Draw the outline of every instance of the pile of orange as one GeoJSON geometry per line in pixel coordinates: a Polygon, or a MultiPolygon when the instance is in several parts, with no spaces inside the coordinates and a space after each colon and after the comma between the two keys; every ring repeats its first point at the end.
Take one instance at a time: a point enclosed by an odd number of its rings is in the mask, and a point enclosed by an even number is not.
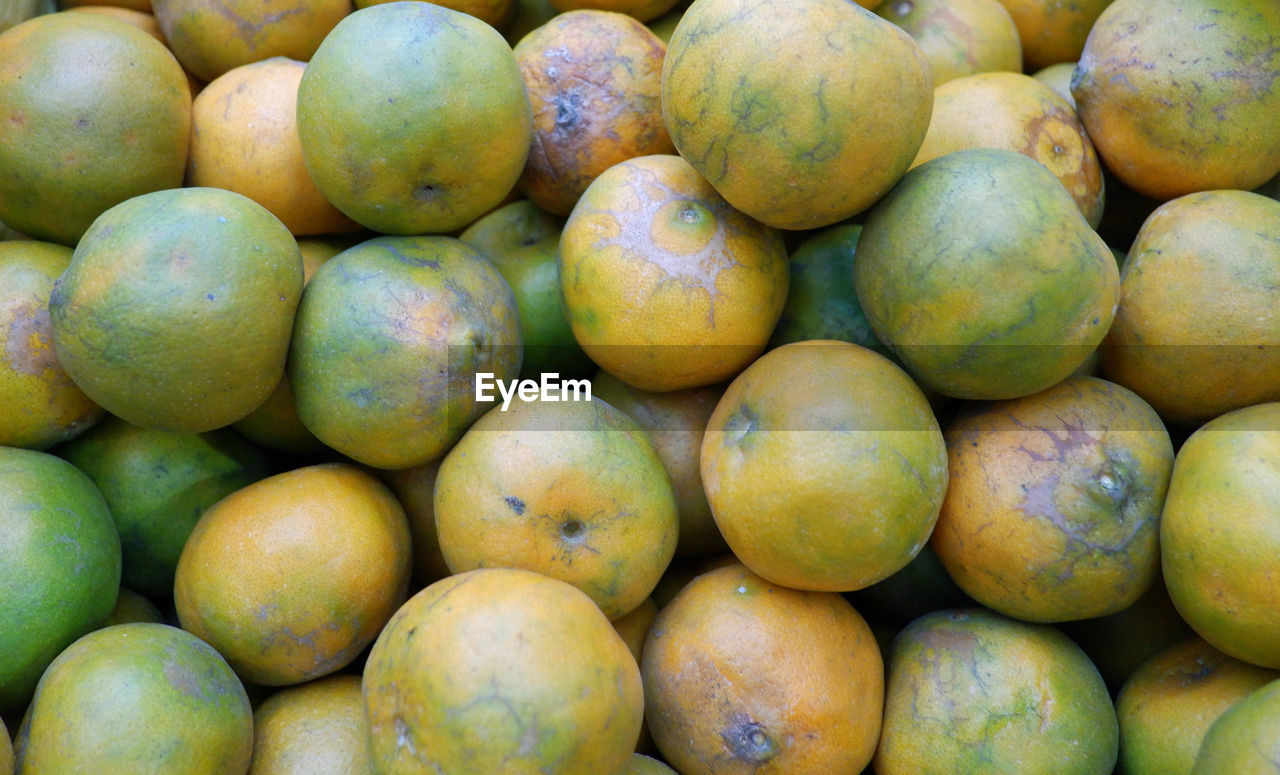
{"type": "Polygon", "coordinates": [[[1280,752],[1280,200],[1280,4],[1273,0],[17,0],[0,6],[0,775],[91,773],[482,775],[1230,774],[1269,770],[1280,752]]]}

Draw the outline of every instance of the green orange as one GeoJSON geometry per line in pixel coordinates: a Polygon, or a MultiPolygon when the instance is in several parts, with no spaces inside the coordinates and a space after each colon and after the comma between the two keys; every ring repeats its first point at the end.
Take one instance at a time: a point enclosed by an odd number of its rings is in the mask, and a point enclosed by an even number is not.
{"type": "Polygon", "coordinates": [[[372,775],[374,771],[368,748],[368,723],[365,717],[360,677],[352,675],[334,675],[298,686],[278,690],[259,705],[254,712],[254,750],[249,775],[372,775]]]}
{"type": "Polygon", "coordinates": [[[935,88],[951,80],[977,73],[999,71],[1022,72],[1022,46],[1017,28],[1012,17],[999,0],[898,0],[880,3],[875,13],[906,30],[920,46],[929,63],[935,88]]]}
{"type": "Polygon", "coordinates": [[[1222,772],[1237,775],[1266,775],[1276,771],[1276,762],[1280,757],[1280,737],[1277,733],[1276,719],[1280,716],[1280,679],[1257,689],[1225,711],[1212,725],[1202,741],[1190,775],[1217,775],[1222,772]]]}

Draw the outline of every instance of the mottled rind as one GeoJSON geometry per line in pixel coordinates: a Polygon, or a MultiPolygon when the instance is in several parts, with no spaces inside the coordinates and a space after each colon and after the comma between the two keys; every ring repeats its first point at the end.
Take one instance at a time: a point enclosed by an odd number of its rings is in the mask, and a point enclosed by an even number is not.
{"type": "Polygon", "coordinates": [[[876,13],[904,29],[917,42],[929,63],[935,88],[951,80],[977,73],[997,71],[1022,72],[1022,48],[1017,28],[1011,16],[998,0],[888,0],[877,5],[876,13]]]}

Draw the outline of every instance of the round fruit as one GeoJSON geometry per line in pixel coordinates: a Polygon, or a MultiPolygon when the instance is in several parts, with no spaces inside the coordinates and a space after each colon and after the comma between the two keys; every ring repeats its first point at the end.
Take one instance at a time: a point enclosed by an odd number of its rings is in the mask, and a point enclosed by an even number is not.
{"type": "MultiPolygon", "coordinates": [[[[1280,124],[1271,119],[1280,111],[1280,49],[1274,39],[1280,25],[1280,4],[1265,0],[1116,0],[1096,19],[1077,64],[1071,85],[1081,119],[1106,166],[1128,186],[1145,195],[1164,201],[1197,191],[1224,189],[1253,189],[1280,171],[1280,124]]],[[[1035,68],[1048,63],[1028,62],[1035,68]]]]}
{"type": "Polygon", "coordinates": [[[650,594],[674,554],[678,528],[675,500],[667,474],[645,431],[626,415],[599,399],[561,402],[536,401],[491,409],[465,434],[443,460],[435,483],[434,510],[440,548],[451,572],[457,573],[483,567],[525,568],[571,583],[593,599],[611,620],[629,613],[650,594]]]}
{"type": "Polygon", "coordinates": [[[577,10],[599,10],[632,17],[642,22],[646,22],[658,18],[674,7],[680,4],[679,0],[550,0],[551,7],[562,15],[577,10]]]}
{"type": "Polygon", "coordinates": [[[69,265],[73,252],[64,246],[36,241],[0,241],[0,330],[4,346],[0,348],[0,428],[0,445],[36,449],[43,449],[76,436],[99,420],[103,413],[68,376],[58,360],[53,343],[48,303],[55,280],[69,265]]]}
{"type": "Polygon", "coordinates": [[[302,286],[302,264],[296,242],[277,218],[248,198],[221,189],[183,188],[148,193],[115,206],[96,219],[76,249],[70,265],[55,284],[49,303],[54,341],[61,364],[87,395],[114,415],[141,427],[200,433],[224,426],[244,417],[266,399],[282,375],[294,317],[302,286]]]}
{"type": "Polygon", "coordinates": [[[1115,260],[1103,240],[1086,223],[1073,199],[1049,170],[1021,154],[1001,149],[970,149],[948,154],[915,168],[870,214],[863,230],[853,271],[856,294],[878,338],[890,346],[921,385],[948,396],[988,400],[1019,397],[1046,389],[1074,372],[1095,349],[1112,323],[1120,283],[1115,260]],[[981,213],[982,228],[974,228],[975,213],[981,213]]]}
{"type": "Polygon", "coordinates": [[[365,717],[360,676],[340,675],[327,677],[299,686],[282,689],[267,698],[254,712],[254,746],[249,775],[373,775],[374,771],[368,747],[368,723],[365,717]]]}
{"type": "Polygon", "coordinates": [[[25,705],[46,666],[72,641],[100,625],[115,605],[120,578],[120,542],[105,501],[88,477],[64,460],[42,452],[0,446],[0,588],[0,711],[19,710],[25,705]]]}
{"type": "Polygon", "coordinates": [[[141,773],[183,773],[187,775],[238,775],[247,771],[253,746],[252,710],[243,686],[218,652],[188,632],[162,624],[135,623],[113,626],[85,635],[60,654],[41,679],[29,712],[29,724],[20,764],[24,774],[90,772],[106,775],[137,775],[141,773]]]}
{"type": "Polygon", "coordinates": [[[351,10],[350,0],[152,0],[154,12],[169,45],[183,65],[203,81],[210,82],[236,67],[278,56],[304,61],[310,59],[323,39],[351,10]]]}
{"type": "MultiPolygon", "coordinates": [[[[14,765],[13,747],[7,730],[2,720],[0,720],[0,775],[13,775],[14,765]]],[[[644,775],[644,770],[640,770],[638,775],[644,775]]]]}
{"type": "Polygon", "coordinates": [[[1264,667],[1280,669],[1280,590],[1269,580],[1280,571],[1280,517],[1273,506],[1280,490],[1280,403],[1266,403],[1234,411],[1206,423],[1185,441],[1177,454],[1162,516],[1160,537],[1163,571],[1172,601],[1185,620],[1209,643],[1229,655],[1264,667]]]}
{"type": "Polygon", "coordinates": [[[676,149],[735,207],[763,223],[779,228],[808,229],[829,225],[862,211],[886,193],[908,169],[929,124],[933,86],[928,61],[907,32],[848,0],[700,0],[686,11],[671,38],[663,72],[663,111],[676,149]],[[821,56],[813,55],[819,40],[821,56]]]}
{"type": "Polygon", "coordinates": [[[1112,702],[1098,672],[1079,647],[1054,628],[1011,620],[982,609],[955,609],[933,612],[914,621],[896,637],[889,662],[883,726],[875,763],[876,775],[919,775],[923,773],[1018,773],[1022,775],[1110,775],[1118,757],[1118,726],[1112,702]]]}
{"type": "Polygon", "coordinates": [[[1280,305],[1280,202],[1245,191],[1213,191],[1188,195],[1161,205],[1143,224],[1125,262],[1116,319],[1100,350],[1102,374],[1142,395],[1170,424],[1192,427],[1229,411],[1262,402],[1280,400],[1280,318],[1260,312],[1280,305]]]}
{"type": "Polygon", "coordinates": [[[532,102],[534,135],[520,187],[532,201],[552,213],[567,216],[592,180],[612,165],[638,156],[675,153],[661,111],[661,74],[666,45],[634,17],[597,9],[564,12],[523,38],[513,49],[532,102]]]}
{"type": "Polygon", "coordinates": [[[878,6],[876,13],[907,31],[920,47],[929,64],[935,89],[948,81],[977,73],[1000,71],[1022,72],[1022,48],[1017,27],[1005,7],[997,0],[891,0],[878,6]]]}
{"type": "Polygon", "coordinates": [[[519,370],[521,353],[518,311],[509,285],[489,261],[472,248],[452,237],[378,237],[350,248],[322,265],[308,284],[298,311],[289,358],[289,374],[301,422],[325,444],[362,463],[381,468],[406,468],[439,459],[488,406],[475,400],[477,374],[489,373],[497,379],[512,379],[519,370]]]}
{"type": "Polygon", "coordinates": [[[1174,459],[1173,443],[1155,411],[1130,390],[1093,377],[1071,377],[1045,391],[1018,399],[976,406],[958,416],[946,430],[950,477],[946,495],[931,541],[948,573],[972,599],[998,612],[1026,621],[1055,622],[1097,617],[1119,612],[1136,602],[1159,576],[1159,520],[1174,459]]]}
{"type": "Polygon", "coordinates": [[[324,234],[351,230],[357,227],[320,194],[305,167],[298,138],[296,107],[298,85],[307,65],[281,56],[231,69],[210,82],[194,99],[192,107],[193,132],[187,174],[187,185],[222,188],[240,193],[263,205],[295,235],[324,234]]]}
{"type": "Polygon", "coordinates": [[[367,7],[343,19],[320,45],[304,73],[297,95],[297,120],[304,161],[319,190],[342,212],[368,228],[388,234],[417,234],[460,229],[500,203],[514,186],[526,161],[532,131],[530,102],[510,46],[494,28],[472,16],[430,3],[395,2],[367,7]]]}
{"type": "Polygon", "coordinates": [[[659,155],[636,158],[613,166],[598,177],[580,199],[561,234],[559,267],[565,310],[575,337],[596,364],[628,383],[644,390],[665,391],[712,384],[733,377],[763,350],[785,302],[788,279],[786,249],[780,234],[734,209],[686,161],[677,156],[659,155]]]}
{"type": "Polygon", "coordinates": [[[1277,720],[1280,716],[1280,679],[1257,689],[1222,713],[1206,733],[1189,775],[1218,775],[1225,772],[1234,775],[1266,775],[1276,770],[1276,763],[1280,758],[1280,737],[1277,733],[1277,720]]]}
{"type": "Polygon", "coordinates": [[[55,451],[90,477],[102,493],[119,532],[122,552],[122,583],[162,600],[173,593],[174,572],[185,543],[204,510],[225,496],[267,475],[268,463],[261,451],[230,430],[223,429],[202,434],[180,433],[139,428],[110,415],[93,429],[55,451]]]}
{"type": "Polygon", "coordinates": [[[872,351],[849,343],[821,341],[784,345],[760,357],[730,385],[709,420],[701,452],[701,474],[714,518],[731,550],[749,569],[775,583],[800,589],[848,591],[871,585],[904,567],[927,540],[937,518],[947,481],[946,448],[938,424],[924,395],[898,366],[872,351]]]}
{"type": "Polygon", "coordinates": [[[1049,86],[1070,105],[1074,112],[1076,108],[1075,99],[1071,92],[1070,86],[1075,67],[1075,61],[1070,62],[1063,62],[1046,67],[1034,73],[1032,77],[1049,86]]]}
{"type": "Polygon", "coordinates": [[[373,476],[347,464],[321,464],[278,474],[235,491],[205,512],[189,538],[177,566],[174,592],[177,614],[182,626],[217,648],[244,679],[262,685],[285,685],[317,678],[346,666],[371,642],[405,596],[409,578],[409,534],[403,510],[390,491],[373,476]]]}
{"type": "Polygon", "coordinates": [[[374,762],[382,772],[488,775],[502,771],[566,775],[623,772],[632,754],[643,717],[643,690],[635,659],[596,605],[582,592],[566,583],[527,571],[491,568],[444,578],[414,596],[390,620],[370,652],[362,680],[374,762]]]}
{"type": "Polygon", "coordinates": [[[1169,775],[1190,773],[1202,741],[1211,724],[1227,709],[1257,689],[1280,677],[1280,673],[1244,663],[1223,654],[1195,636],[1158,652],[1130,676],[1117,698],[1116,707],[1121,732],[1119,771],[1125,775],[1169,775]]]}
{"type": "Polygon", "coordinates": [[[142,622],[165,623],[164,617],[156,606],[145,597],[122,586],[119,590],[116,604],[111,613],[103,623],[104,627],[120,624],[142,622]]]}
{"type": "Polygon", "coordinates": [[[952,152],[969,148],[1001,148],[1018,152],[1043,164],[1056,176],[1073,198],[1089,225],[1096,228],[1102,219],[1104,200],[1104,183],[1102,169],[1093,145],[1071,106],[1048,86],[1023,73],[1002,72],[978,74],[954,80],[936,89],[931,124],[912,167],[952,152]]]}
{"type": "Polygon", "coordinates": [[[848,602],[836,593],[800,591],[770,584],[738,563],[697,577],[659,613],[647,637],[642,660],[647,720],[658,750],[679,772],[724,775],[740,773],[802,775],[857,775],[870,762],[879,732],[884,676],[881,655],[867,624],[848,602]]]}
{"type": "Polygon", "coordinates": [[[59,13],[40,16],[18,25],[0,37],[0,103],[3,107],[0,139],[0,219],[13,228],[39,239],[74,245],[97,216],[119,202],[147,192],[181,186],[189,147],[191,97],[184,71],[166,47],[150,35],[124,22],[81,13],[59,13]]]}
{"type": "Polygon", "coordinates": [[[1016,26],[1023,53],[1023,60],[1028,70],[1036,70],[1056,63],[1073,62],[1079,58],[1091,29],[1100,15],[1114,0],[1070,0],[1066,3],[1059,0],[999,0],[1008,11],[1016,26]]]}
{"type": "MultiPolygon", "coordinates": [[[[508,29],[508,22],[512,20],[515,14],[518,0],[441,0],[438,5],[473,16],[500,30],[508,29]]],[[[397,1],[395,0],[355,0],[356,9],[362,9],[373,5],[397,1]]]]}
{"type": "Polygon", "coordinates": [[[678,775],[675,771],[661,762],[644,755],[637,753],[632,756],[624,775],[678,775]]]}

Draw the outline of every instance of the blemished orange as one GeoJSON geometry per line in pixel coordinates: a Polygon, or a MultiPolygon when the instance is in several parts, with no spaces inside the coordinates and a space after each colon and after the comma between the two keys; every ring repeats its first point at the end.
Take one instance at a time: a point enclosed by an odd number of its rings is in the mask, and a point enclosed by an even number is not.
{"type": "Polygon", "coordinates": [[[658,750],[679,772],[724,775],[857,775],[871,761],[880,729],[884,681],[882,656],[867,624],[849,602],[836,593],[801,591],[771,584],[738,563],[698,576],[661,610],[648,635],[642,659],[647,721],[658,750]]]}
{"type": "Polygon", "coordinates": [[[734,554],[754,572],[775,583],[800,589],[849,592],[879,582],[909,563],[927,540],[939,513],[947,481],[947,452],[941,431],[927,399],[905,372],[885,357],[860,346],[831,340],[788,344],[765,353],[730,384],[708,422],[700,455],[701,476],[716,524],[734,554]]]}
{"type": "Polygon", "coordinates": [[[892,0],[879,4],[875,13],[906,30],[920,47],[929,64],[935,88],[953,79],[977,73],[997,71],[1022,72],[1022,48],[1017,27],[1005,7],[997,0],[892,0]]]}
{"type": "Polygon", "coordinates": [[[913,39],[896,25],[847,0],[772,0],[707,0],[690,5],[672,35],[663,71],[663,110],[675,147],[733,207],[772,227],[812,230],[858,214],[884,195],[906,171],[927,129],[932,103],[932,76],[927,59],[913,39]],[[813,56],[814,41],[823,41],[822,56],[813,56]]]}
{"type": "Polygon", "coordinates": [[[192,102],[192,138],[187,170],[187,185],[216,187],[234,191],[258,202],[283,222],[295,236],[326,234],[351,231],[359,227],[323,197],[306,170],[298,137],[296,114],[297,92],[306,64],[280,56],[232,68],[208,83],[192,102]]]}
{"type": "Polygon", "coordinates": [[[1119,612],[1136,602],[1159,575],[1159,520],[1174,459],[1173,443],[1156,412],[1136,394],[1118,385],[1091,377],[1073,377],[1032,396],[971,407],[953,420],[946,430],[950,475],[946,495],[931,541],[948,573],[973,600],[1003,614],[1026,621],[1057,622],[1098,617],[1119,612]]]}
{"type": "Polygon", "coordinates": [[[572,584],[590,596],[611,620],[629,613],[648,597],[673,556],[679,531],[676,504],[668,475],[646,432],[623,413],[601,399],[586,401],[514,403],[505,409],[497,405],[478,420],[446,455],[437,474],[434,492],[434,512],[440,549],[450,570],[457,573],[484,567],[526,568],[572,584]]]}
{"type": "Polygon", "coordinates": [[[1223,772],[1238,775],[1265,775],[1276,770],[1276,762],[1280,757],[1280,737],[1277,733],[1276,719],[1280,714],[1280,680],[1275,680],[1256,690],[1227,709],[1210,727],[1201,743],[1190,775],[1218,775],[1223,772]]]}
{"type": "Polygon", "coordinates": [[[181,625],[218,649],[243,679],[261,685],[289,685],[327,675],[349,664],[374,638],[408,593],[410,539],[404,511],[390,491],[372,475],[344,462],[302,467],[261,480],[229,495],[204,512],[183,549],[176,571],[173,599],[181,625]]]}
{"type": "Polygon", "coordinates": [[[973,75],[953,80],[935,89],[933,112],[929,128],[912,167],[955,151],[971,148],[1000,148],[1018,152],[1041,163],[1053,173],[1072,196],[1090,226],[1096,228],[1102,219],[1105,195],[1102,169],[1094,147],[1071,106],[1047,85],[1021,72],[1000,72],[973,75]]]}
{"type": "Polygon", "coordinates": [[[1035,70],[1054,64],[1078,59],[1091,29],[1100,15],[1114,0],[1072,0],[1066,3],[1059,0],[999,0],[1008,11],[1016,26],[1023,51],[1023,60],[1028,70],[1035,70]]]}
{"type": "Polygon", "coordinates": [[[733,208],[682,158],[671,155],[652,155],[620,162],[597,177],[578,201],[561,234],[559,262],[564,308],[576,340],[596,364],[625,382],[643,390],[666,391],[713,384],[732,377],[762,352],[786,300],[789,277],[785,247],[780,233],[733,208]]]}
{"type": "Polygon", "coordinates": [[[677,775],[677,773],[668,766],[657,760],[636,752],[632,757],[623,775],[677,775]]]}
{"type": "Polygon", "coordinates": [[[261,703],[254,712],[254,747],[248,775],[373,775],[374,771],[368,748],[368,723],[365,717],[360,677],[355,675],[332,675],[304,684],[278,690],[261,703]]]}
{"type": "Polygon", "coordinates": [[[371,650],[363,674],[363,689],[374,763],[379,772],[428,773],[537,773],[549,775],[623,773],[634,750],[643,717],[644,698],[639,669],[628,648],[593,601],[572,585],[534,572],[515,569],[487,568],[450,576],[417,593],[392,617],[371,650]]]}
{"type": "Polygon", "coordinates": [[[103,4],[71,5],[63,3],[71,10],[96,14],[123,21],[141,29],[164,43],[163,33],[158,23],[150,12],[116,5],[103,4]]]}

